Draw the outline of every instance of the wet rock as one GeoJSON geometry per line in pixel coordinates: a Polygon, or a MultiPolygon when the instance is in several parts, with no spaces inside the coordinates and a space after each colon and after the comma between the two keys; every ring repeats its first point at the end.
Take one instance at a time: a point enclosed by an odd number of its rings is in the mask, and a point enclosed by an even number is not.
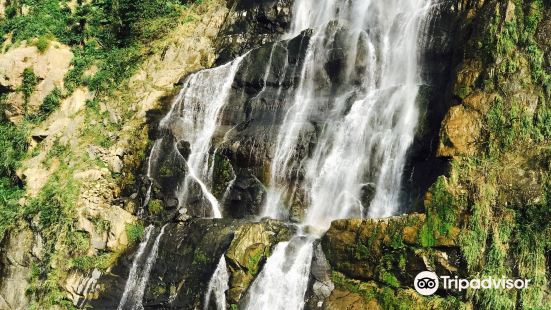
{"type": "Polygon", "coordinates": [[[251,217],[260,214],[264,201],[266,193],[264,186],[257,178],[248,171],[240,169],[234,180],[227,189],[227,193],[224,197],[224,213],[231,218],[242,218],[251,217]]]}
{"type": "Polygon", "coordinates": [[[305,298],[306,304],[305,309],[321,309],[324,307],[324,303],[331,294],[335,287],[331,279],[331,268],[326,258],[321,245],[318,243],[314,245],[314,250],[310,273],[310,279],[305,298]]]}
{"type": "Polygon", "coordinates": [[[218,64],[224,63],[249,50],[264,44],[275,41],[282,34],[287,30],[290,25],[291,10],[293,4],[293,0],[264,0],[260,1],[242,0],[233,0],[228,2],[228,6],[232,8],[221,30],[217,41],[218,51],[218,64]]]}
{"type": "MultiPolygon", "coordinates": [[[[184,222],[167,224],[165,233],[160,240],[159,251],[145,290],[144,303],[145,308],[180,309],[189,309],[202,308],[209,281],[222,255],[226,254],[226,258],[231,276],[231,287],[227,294],[228,298],[234,297],[238,300],[240,296],[247,288],[254,276],[258,272],[274,245],[281,241],[289,239],[294,232],[292,228],[281,222],[271,220],[258,223],[247,223],[243,221],[226,219],[189,219],[184,222]]],[[[99,297],[90,298],[87,304],[99,309],[113,309],[117,307],[124,288],[127,276],[132,264],[133,254],[123,256],[110,272],[99,279],[97,283],[99,297]]]]}
{"type": "Polygon", "coordinates": [[[236,232],[233,240],[226,254],[226,258],[230,272],[230,288],[227,294],[229,304],[238,304],[244,293],[260,270],[276,244],[290,239],[294,232],[294,228],[273,220],[268,220],[258,223],[252,223],[241,226],[236,232]]]}

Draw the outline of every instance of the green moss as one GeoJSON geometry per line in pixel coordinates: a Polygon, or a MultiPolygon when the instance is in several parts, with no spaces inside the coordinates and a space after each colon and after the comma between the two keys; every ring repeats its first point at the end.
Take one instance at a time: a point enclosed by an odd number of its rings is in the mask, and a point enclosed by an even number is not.
{"type": "Polygon", "coordinates": [[[460,204],[448,190],[445,177],[441,176],[436,181],[429,190],[431,197],[429,203],[426,207],[427,215],[425,224],[422,227],[420,231],[419,237],[421,245],[428,247],[435,245],[439,237],[447,237],[450,235],[451,229],[457,225],[457,217],[458,215],[456,209],[457,204],[460,204]]]}
{"type": "Polygon", "coordinates": [[[149,290],[155,298],[163,295],[169,292],[166,287],[158,284],[150,284],[150,288],[149,290]]]}
{"type": "Polygon", "coordinates": [[[256,249],[251,253],[247,253],[249,254],[248,259],[246,266],[247,269],[250,274],[254,276],[259,272],[260,264],[260,263],[264,258],[266,255],[263,248],[259,247],[256,249]]]}
{"type": "Polygon", "coordinates": [[[160,176],[168,177],[173,176],[174,172],[173,173],[173,168],[170,166],[168,162],[163,162],[163,163],[159,169],[159,172],[160,176]]]}
{"type": "Polygon", "coordinates": [[[198,265],[196,264],[202,265],[206,264],[209,260],[207,256],[204,252],[204,251],[198,248],[194,251],[193,263],[192,261],[193,266],[194,265],[198,265]]]}
{"type": "Polygon", "coordinates": [[[445,297],[434,296],[428,297],[424,297],[411,290],[406,290],[398,288],[399,284],[394,288],[390,287],[381,287],[373,282],[366,282],[350,279],[338,272],[332,272],[332,281],[338,289],[354,293],[360,295],[365,300],[366,304],[375,300],[381,309],[402,309],[406,310],[417,309],[421,310],[432,309],[436,310],[447,309],[469,309],[468,305],[463,303],[455,297],[451,296],[445,297]]]}
{"type": "Polygon", "coordinates": [[[213,193],[217,198],[221,199],[225,192],[228,185],[234,177],[234,173],[233,168],[229,159],[219,153],[214,154],[213,181],[213,193]]]}
{"type": "Polygon", "coordinates": [[[364,260],[370,258],[370,248],[369,248],[363,244],[356,244],[353,252],[355,259],[360,260],[364,260]]]}
{"type": "Polygon", "coordinates": [[[384,270],[380,270],[379,274],[379,278],[380,278],[382,282],[392,287],[396,288],[400,287],[400,283],[399,281],[394,274],[383,269],[384,270]]]}

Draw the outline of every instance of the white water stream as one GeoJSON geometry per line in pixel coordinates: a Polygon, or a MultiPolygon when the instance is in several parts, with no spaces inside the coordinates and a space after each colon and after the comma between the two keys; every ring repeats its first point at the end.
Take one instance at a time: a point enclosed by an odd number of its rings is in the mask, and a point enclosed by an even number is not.
{"type": "Polygon", "coordinates": [[[248,292],[245,309],[282,309],[291,310],[303,308],[315,238],[325,231],[334,219],[357,217],[387,217],[398,212],[402,175],[407,151],[413,140],[419,114],[416,101],[420,80],[418,47],[423,23],[430,7],[430,0],[297,0],[294,5],[292,25],[287,37],[291,37],[308,28],[316,29],[308,47],[299,87],[290,99],[288,111],[279,132],[276,149],[271,169],[271,182],[263,216],[286,219],[289,207],[285,205],[292,199],[296,189],[290,180],[300,171],[304,171],[304,177],[300,184],[308,207],[302,224],[316,233],[306,237],[295,236],[291,241],[278,244],[248,292]],[[319,83],[328,77],[324,65],[334,57],[336,41],[349,53],[341,65],[345,75],[340,77],[340,89],[334,93],[325,93],[319,83]],[[299,158],[297,149],[316,120],[322,119],[321,128],[315,148],[308,158],[299,158]]]}
{"type": "MultiPolygon", "coordinates": [[[[406,153],[414,138],[419,112],[415,102],[420,84],[419,49],[423,23],[429,12],[431,0],[295,0],[291,28],[284,38],[292,38],[305,29],[314,29],[300,73],[300,80],[296,90],[286,94],[287,112],[279,131],[271,165],[270,183],[262,216],[287,220],[290,216],[289,210],[299,190],[307,209],[300,227],[310,233],[298,234],[289,241],[278,244],[248,291],[241,307],[247,309],[299,310],[304,308],[313,252],[313,243],[336,218],[386,217],[398,213],[406,153]],[[332,76],[326,65],[335,59],[339,60],[338,77],[332,76]],[[316,144],[306,152],[302,148],[311,138],[315,127],[316,144]]],[[[189,158],[184,158],[188,173],[176,189],[180,207],[184,207],[192,185],[198,186],[211,207],[213,217],[221,217],[222,213],[218,202],[210,191],[210,146],[223,108],[227,102],[232,84],[244,55],[229,64],[190,75],[168,113],[160,123],[161,129],[170,131],[176,141],[188,141],[190,151],[189,158]]],[[[151,256],[155,259],[162,228],[141,272],[133,266],[119,307],[141,301],[151,266],[147,267],[151,256]]],[[[223,255],[209,283],[205,306],[214,303],[218,309],[225,309],[229,275],[223,255]]],[[[153,146],[148,164],[148,177],[153,179],[152,172],[158,170],[156,159],[162,139],[153,146]]],[[[134,263],[140,261],[152,231],[148,227],[144,247],[141,243],[134,263]]],[[[264,81],[270,70],[268,65],[264,81]]],[[[149,200],[150,188],[145,199],[149,200]]]]}
{"type": "MultiPolygon", "coordinates": [[[[162,119],[159,126],[161,130],[169,130],[174,139],[174,146],[175,154],[180,154],[177,149],[177,142],[182,141],[189,143],[190,154],[188,158],[182,158],[185,162],[187,169],[186,175],[178,186],[176,195],[179,202],[179,207],[184,207],[192,184],[198,185],[202,192],[203,196],[210,204],[213,218],[222,218],[219,202],[210,191],[209,163],[211,142],[218,124],[220,113],[227,102],[233,82],[244,55],[231,62],[215,68],[200,71],[191,75],[186,79],[180,92],[173,102],[170,112],[162,119]]],[[[152,179],[152,172],[159,169],[157,161],[159,155],[160,141],[166,137],[161,137],[154,145],[150,153],[152,159],[148,163],[148,177],[152,179]]],[[[149,200],[150,190],[149,188],[146,199],[149,200]]]]}
{"type": "Polygon", "coordinates": [[[143,305],[142,304],[146,286],[153,266],[156,260],[160,241],[164,233],[166,227],[166,223],[161,229],[159,233],[156,237],[152,246],[146,257],[144,259],[145,250],[147,247],[153,231],[154,227],[151,225],[147,227],[145,233],[143,241],[140,244],[132,265],[121,300],[117,309],[120,310],[143,310],[143,305]]]}
{"type": "Polygon", "coordinates": [[[207,293],[205,299],[204,309],[207,310],[211,302],[211,298],[214,298],[214,302],[217,310],[226,310],[226,300],[225,293],[229,288],[229,275],[224,254],[220,260],[214,273],[209,282],[207,293]]]}

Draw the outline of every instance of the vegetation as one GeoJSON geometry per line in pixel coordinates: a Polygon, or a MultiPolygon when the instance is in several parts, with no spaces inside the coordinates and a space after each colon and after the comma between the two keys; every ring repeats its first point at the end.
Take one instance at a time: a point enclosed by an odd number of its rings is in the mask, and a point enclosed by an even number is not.
{"type": "Polygon", "coordinates": [[[28,144],[26,139],[27,135],[27,130],[25,125],[19,126],[14,125],[5,121],[0,120],[0,148],[3,152],[0,152],[0,240],[2,240],[6,230],[15,224],[17,216],[19,212],[18,200],[22,197],[24,192],[20,181],[16,174],[16,170],[19,166],[20,161],[25,155],[27,150],[28,144]]]}
{"type": "MultiPolygon", "coordinates": [[[[114,122],[101,122],[109,119],[108,111],[100,110],[100,102],[107,100],[121,82],[131,76],[142,62],[152,51],[152,41],[161,37],[184,19],[179,17],[188,13],[190,5],[200,1],[181,0],[165,1],[158,0],[134,1],[127,0],[105,1],[18,0],[5,2],[4,18],[0,18],[0,45],[4,51],[25,41],[37,48],[40,53],[46,53],[54,40],[70,47],[74,56],[70,70],[64,79],[64,88],[57,88],[47,95],[36,111],[30,111],[26,105],[40,82],[32,67],[26,68],[23,73],[21,86],[16,91],[21,93],[25,101],[24,119],[16,124],[11,123],[3,113],[8,104],[5,94],[0,93],[0,193],[0,242],[11,228],[29,227],[44,239],[44,257],[34,263],[29,279],[28,294],[33,302],[31,309],[73,308],[61,286],[70,271],[84,271],[95,268],[106,269],[119,254],[107,252],[89,256],[90,238],[87,233],[76,230],[76,201],[79,194],[79,183],[71,177],[77,165],[88,165],[89,160],[75,157],[69,145],[56,141],[46,154],[43,164],[49,168],[54,158],[60,164],[37,197],[26,197],[23,183],[15,173],[25,158],[36,156],[46,148],[39,143],[29,152],[30,130],[39,125],[61,105],[62,100],[71,95],[77,88],[85,86],[94,93],[95,98],[87,103],[87,127],[83,134],[93,143],[102,147],[110,147],[114,142],[114,137],[106,133],[119,131],[121,125],[114,122]],[[62,263],[70,259],[70,264],[62,263]]],[[[126,227],[130,242],[138,242],[145,231],[142,225],[137,224],[126,227]]],[[[101,233],[109,230],[109,223],[102,218],[92,219],[96,232],[101,233]]]]}
{"type": "Polygon", "coordinates": [[[449,296],[445,298],[434,296],[426,298],[421,297],[411,289],[398,289],[396,283],[391,283],[395,280],[390,280],[390,283],[385,283],[391,287],[384,286],[380,287],[377,283],[371,282],[362,282],[357,280],[353,280],[338,272],[332,272],[332,280],[337,289],[343,290],[354,293],[362,297],[365,303],[364,305],[367,309],[370,302],[375,301],[383,309],[455,309],[469,309],[467,305],[462,303],[459,299],[453,296],[449,296]]]}
{"type": "Polygon", "coordinates": [[[136,243],[140,241],[143,237],[145,232],[145,229],[143,225],[138,223],[139,224],[127,224],[126,227],[126,231],[128,239],[130,243],[136,243]]]}
{"type": "Polygon", "coordinates": [[[548,237],[551,233],[551,225],[545,219],[551,218],[551,182],[549,175],[551,152],[550,140],[551,108],[549,104],[550,84],[550,74],[545,69],[543,54],[536,39],[535,32],[545,10],[543,0],[524,1],[514,0],[514,8],[488,3],[485,8],[488,15],[481,19],[477,25],[480,30],[473,40],[481,44],[481,50],[474,49],[469,57],[477,57],[483,60],[481,77],[473,88],[457,97],[464,98],[476,90],[491,95],[494,99],[489,102],[489,111],[483,117],[483,129],[479,152],[475,155],[454,158],[448,177],[440,177],[430,190],[430,200],[427,206],[427,222],[421,233],[422,244],[429,246],[434,244],[437,238],[448,233],[456,227],[462,228],[459,241],[462,253],[467,263],[468,275],[473,277],[496,276],[531,279],[532,286],[522,291],[479,290],[468,292],[468,296],[479,308],[496,309],[543,309],[549,302],[545,292],[549,277],[546,273],[545,256],[551,249],[551,244],[548,237]],[[534,96],[527,100],[521,97],[530,90],[534,96]]]}

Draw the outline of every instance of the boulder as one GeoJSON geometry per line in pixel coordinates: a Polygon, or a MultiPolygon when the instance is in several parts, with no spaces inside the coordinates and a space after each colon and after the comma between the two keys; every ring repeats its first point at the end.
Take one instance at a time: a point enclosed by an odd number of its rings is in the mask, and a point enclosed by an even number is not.
{"type": "Polygon", "coordinates": [[[438,150],[438,156],[446,157],[475,155],[479,147],[478,143],[482,128],[482,118],[480,113],[463,105],[459,105],[451,108],[443,121],[441,133],[441,141],[438,150]]]}

